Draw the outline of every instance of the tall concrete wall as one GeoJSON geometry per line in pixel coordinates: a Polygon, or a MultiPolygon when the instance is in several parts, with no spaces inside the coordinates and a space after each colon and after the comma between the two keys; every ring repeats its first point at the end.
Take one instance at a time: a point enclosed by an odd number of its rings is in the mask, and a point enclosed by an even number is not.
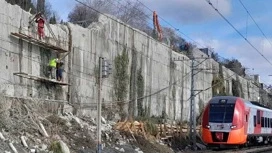
{"type": "MultiPolygon", "coordinates": [[[[117,19],[100,16],[99,22],[91,24],[89,28],[83,28],[79,26],[68,23],[67,25],[50,25],[59,40],[60,45],[68,49],[70,53],[65,59],[65,81],[71,85],[67,87],[51,86],[45,83],[36,82],[26,79],[20,79],[12,74],[15,72],[23,72],[38,76],[44,76],[45,67],[51,57],[57,56],[51,51],[49,51],[35,45],[11,37],[10,32],[18,32],[20,28],[25,29],[25,33],[29,35],[29,31],[35,31],[35,27],[31,27],[30,30],[27,30],[30,14],[21,10],[18,6],[12,6],[8,4],[3,0],[0,0],[1,10],[0,27],[0,44],[1,48],[0,57],[1,65],[0,67],[1,85],[0,89],[3,94],[11,96],[59,99],[67,100],[76,107],[74,113],[82,115],[94,116],[96,111],[98,63],[99,57],[104,57],[113,63],[113,74],[103,80],[102,87],[102,92],[103,104],[110,108],[115,108],[117,103],[116,94],[116,90],[114,86],[119,79],[116,75],[117,70],[115,63],[116,58],[125,51],[129,60],[128,65],[125,67],[129,75],[126,95],[124,99],[125,102],[124,111],[130,110],[136,116],[138,112],[138,102],[143,104],[141,110],[145,111],[149,116],[161,116],[165,114],[170,118],[178,120],[189,120],[190,97],[191,83],[191,68],[192,62],[187,56],[173,51],[168,46],[157,41],[150,37],[146,34],[123,23],[117,19]],[[138,84],[139,76],[142,76],[143,87],[138,84]],[[137,95],[141,89],[143,95],[137,95]],[[133,100],[142,96],[142,99],[133,100]]],[[[202,59],[195,60],[195,81],[194,85],[197,93],[195,100],[197,115],[212,96],[212,80],[219,72],[219,64],[211,59],[202,59]]],[[[236,75],[231,71],[223,67],[222,72],[227,93],[232,94],[232,79],[236,80],[239,79],[242,85],[244,98],[251,100],[256,100],[259,94],[258,89],[252,82],[236,75]]],[[[198,49],[194,49],[195,57],[205,57],[198,49]]],[[[51,43],[55,43],[47,29],[45,34],[51,38],[44,40],[51,43]]]]}
{"type": "MultiPolygon", "coordinates": [[[[15,5],[11,5],[7,3],[3,0],[0,0],[0,4],[1,8],[0,13],[0,59],[1,63],[0,70],[0,81],[1,85],[0,87],[1,93],[8,96],[21,97],[46,98],[47,99],[63,99],[65,88],[64,89],[44,83],[36,82],[32,80],[26,79],[22,79],[12,74],[14,73],[21,72],[38,76],[47,76],[47,65],[50,58],[56,57],[56,52],[48,50],[23,40],[17,38],[10,35],[13,32],[20,32],[31,36],[37,38],[36,30],[37,28],[34,24],[32,25],[28,23],[31,16],[31,14],[22,10],[19,6],[15,5]]],[[[56,36],[60,41],[56,45],[68,48],[67,47],[68,37],[68,30],[66,26],[60,25],[56,26],[52,24],[52,28],[56,36]]],[[[46,37],[45,42],[57,43],[52,40],[52,34],[51,36],[46,26],[45,31],[46,35],[51,37],[46,37]]]]}

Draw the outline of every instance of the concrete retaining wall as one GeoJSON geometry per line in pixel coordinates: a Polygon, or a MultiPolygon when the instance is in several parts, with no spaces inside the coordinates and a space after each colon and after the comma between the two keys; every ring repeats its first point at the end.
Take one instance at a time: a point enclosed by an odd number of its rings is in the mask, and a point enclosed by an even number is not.
{"type": "MultiPolygon", "coordinates": [[[[4,9],[0,9],[0,59],[1,63],[0,67],[1,85],[0,89],[3,94],[11,96],[56,99],[61,99],[66,100],[73,104],[78,104],[75,113],[82,115],[94,116],[96,111],[97,93],[97,80],[98,60],[100,56],[106,58],[112,62],[113,73],[109,78],[103,79],[102,94],[103,104],[108,107],[113,108],[117,105],[114,85],[118,79],[116,77],[116,70],[114,62],[117,56],[122,54],[124,49],[128,56],[129,62],[126,68],[129,76],[126,95],[125,99],[126,103],[124,109],[132,111],[134,115],[138,115],[138,103],[143,103],[142,108],[149,116],[161,116],[165,114],[170,118],[178,120],[189,120],[190,97],[191,83],[191,62],[187,56],[173,51],[168,46],[157,41],[138,30],[132,28],[116,19],[103,16],[99,17],[99,22],[93,24],[88,28],[83,28],[79,26],[68,23],[67,25],[51,25],[52,28],[59,41],[59,45],[66,48],[71,52],[65,59],[65,81],[72,85],[68,87],[51,86],[45,83],[36,82],[26,79],[22,79],[12,74],[15,72],[23,72],[38,76],[44,76],[46,72],[45,68],[50,58],[57,55],[53,52],[34,45],[14,38],[10,36],[10,32],[19,32],[20,28],[25,34],[31,34],[29,31],[35,32],[36,27],[27,28],[30,14],[22,10],[17,6],[8,5],[4,0],[0,0],[0,5],[4,9]],[[129,99],[137,99],[140,87],[137,82],[139,74],[142,76],[143,84],[143,99],[135,100],[129,103],[129,99]],[[171,64],[172,59],[176,60],[171,64]]],[[[213,76],[219,73],[219,64],[211,59],[197,59],[195,62],[196,67],[195,84],[196,93],[201,90],[205,90],[196,96],[195,101],[197,114],[200,111],[212,96],[212,84],[213,76]]],[[[251,100],[256,100],[259,95],[258,88],[250,81],[236,75],[230,70],[223,68],[223,75],[226,80],[224,82],[227,93],[232,94],[232,79],[239,79],[242,86],[244,98],[251,100]]],[[[195,57],[206,57],[198,49],[194,49],[195,57]]],[[[51,38],[45,40],[51,43],[55,43],[47,28],[45,34],[51,38]]]]}

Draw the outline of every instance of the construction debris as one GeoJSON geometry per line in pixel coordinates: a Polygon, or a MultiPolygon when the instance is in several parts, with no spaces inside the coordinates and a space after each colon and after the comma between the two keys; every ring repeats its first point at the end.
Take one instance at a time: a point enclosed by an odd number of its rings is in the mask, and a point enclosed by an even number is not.
{"type": "Polygon", "coordinates": [[[28,148],[28,145],[27,144],[24,136],[21,136],[21,140],[24,147],[28,148]]]}

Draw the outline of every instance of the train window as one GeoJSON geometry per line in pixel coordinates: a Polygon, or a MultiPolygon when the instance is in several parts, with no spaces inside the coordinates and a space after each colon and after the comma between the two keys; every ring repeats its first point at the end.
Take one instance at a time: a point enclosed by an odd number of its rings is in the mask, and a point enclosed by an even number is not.
{"type": "Polygon", "coordinates": [[[268,118],[266,118],[266,127],[269,127],[268,122],[268,118]]]}
{"type": "Polygon", "coordinates": [[[257,110],[257,124],[261,124],[260,117],[260,112],[261,111],[257,110]]]}
{"type": "Polygon", "coordinates": [[[248,115],[246,115],[246,122],[248,122],[248,115]]]}
{"type": "Polygon", "coordinates": [[[264,117],[261,117],[261,127],[266,127],[264,126],[265,124],[264,119],[265,121],[264,117]]]}
{"type": "Polygon", "coordinates": [[[254,127],[256,127],[256,115],[254,115],[254,127]]]}
{"type": "Polygon", "coordinates": [[[218,123],[232,123],[234,111],[234,106],[236,105],[232,104],[210,104],[209,115],[209,122],[218,123]]]}
{"type": "Polygon", "coordinates": [[[264,121],[264,127],[267,127],[267,118],[265,116],[264,121]]]}
{"type": "Polygon", "coordinates": [[[270,119],[270,126],[272,129],[272,119],[270,119]]]}

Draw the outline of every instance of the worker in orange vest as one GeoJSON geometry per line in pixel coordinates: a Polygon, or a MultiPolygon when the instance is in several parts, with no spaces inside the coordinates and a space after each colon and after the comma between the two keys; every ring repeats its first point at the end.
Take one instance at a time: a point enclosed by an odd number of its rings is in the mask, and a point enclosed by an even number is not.
{"type": "Polygon", "coordinates": [[[36,19],[35,22],[38,23],[38,34],[40,41],[42,37],[43,40],[45,35],[44,32],[44,25],[45,21],[42,16],[41,13],[39,13],[36,15],[36,19]]]}

